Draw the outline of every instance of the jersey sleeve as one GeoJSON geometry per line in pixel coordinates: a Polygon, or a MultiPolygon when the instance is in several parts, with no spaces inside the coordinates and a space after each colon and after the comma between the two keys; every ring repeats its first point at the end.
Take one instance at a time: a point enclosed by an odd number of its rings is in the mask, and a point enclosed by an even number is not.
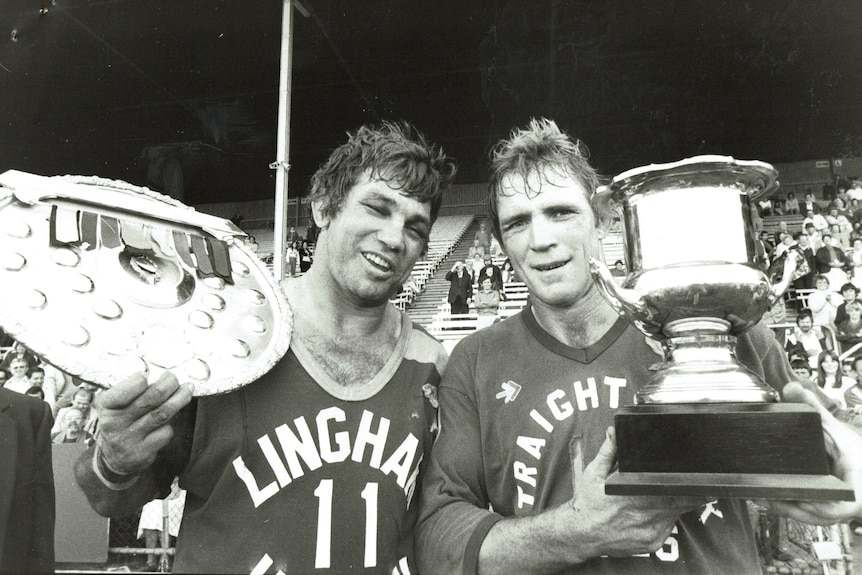
{"type": "Polygon", "coordinates": [[[483,464],[481,435],[479,424],[481,420],[476,403],[474,374],[466,339],[454,349],[439,389],[440,411],[440,432],[431,453],[430,463],[423,481],[416,541],[417,560],[420,571],[425,574],[476,573],[479,550],[488,531],[502,517],[489,509],[483,464]]]}

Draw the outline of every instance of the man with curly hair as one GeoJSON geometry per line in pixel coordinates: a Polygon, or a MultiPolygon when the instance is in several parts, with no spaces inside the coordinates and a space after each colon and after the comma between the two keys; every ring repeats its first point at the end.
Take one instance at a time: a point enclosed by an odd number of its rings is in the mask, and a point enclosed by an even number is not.
{"type": "Polygon", "coordinates": [[[175,475],[188,495],[173,569],[201,573],[339,573],[354,570],[384,573],[415,573],[412,539],[418,504],[413,494],[432,443],[436,414],[436,388],[447,357],[441,345],[389,303],[424,250],[441,203],[441,194],[454,177],[455,163],[408,125],[387,123],[377,127],[362,127],[337,148],[312,178],[310,198],[318,234],[314,264],[307,273],[284,286],[295,319],[289,352],[271,371],[252,384],[225,395],[191,398],[191,390],[168,373],[149,386],[141,376],[100,394],[101,431],[96,447],[77,463],[77,479],[96,510],[103,515],[124,515],[155,497],[166,497],[175,475]]]}

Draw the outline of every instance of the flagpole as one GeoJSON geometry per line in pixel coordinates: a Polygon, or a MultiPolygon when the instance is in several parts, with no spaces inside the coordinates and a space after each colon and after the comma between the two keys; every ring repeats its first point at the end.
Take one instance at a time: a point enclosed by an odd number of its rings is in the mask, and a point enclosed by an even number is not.
{"type": "MultiPolygon", "coordinates": [[[[294,0],[284,0],[283,8],[279,88],[276,161],[270,166],[276,170],[274,229],[273,272],[277,281],[283,279],[285,275],[286,234],[288,199],[288,183],[290,131],[291,86],[293,41],[294,0]]],[[[299,201],[296,208],[299,209],[299,201]]]]}

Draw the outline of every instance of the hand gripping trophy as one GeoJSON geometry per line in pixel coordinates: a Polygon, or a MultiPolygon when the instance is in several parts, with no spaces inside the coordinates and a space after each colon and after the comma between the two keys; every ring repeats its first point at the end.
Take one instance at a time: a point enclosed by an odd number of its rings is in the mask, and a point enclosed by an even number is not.
{"type": "Polygon", "coordinates": [[[619,469],[606,483],[607,494],[692,495],[794,499],[853,500],[853,490],[829,473],[819,414],[807,405],[779,403],[779,393],[735,360],[736,336],[753,327],[778,297],[765,273],[757,265],[749,203],[777,187],[777,172],[769,164],[720,156],[699,156],[673,163],[636,168],[620,174],[596,198],[603,208],[618,211],[622,221],[628,274],[619,286],[603,263],[593,259],[590,267],[599,288],[614,308],[648,336],[662,342],[664,363],[635,396],[636,405],[622,409],[615,419],[619,453],[619,469]]]}

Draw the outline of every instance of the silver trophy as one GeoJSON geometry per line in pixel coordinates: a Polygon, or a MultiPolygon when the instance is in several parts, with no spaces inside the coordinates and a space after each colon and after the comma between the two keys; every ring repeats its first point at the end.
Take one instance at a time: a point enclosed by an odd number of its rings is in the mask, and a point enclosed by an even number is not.
{"type": "Polygon", "coordinates": [[[226,393],[258,379],[275,365],[288,350],[292,328],[292,311],[265,265],[241,243],[245,233],[229,221],[195,211],[172,198],[116,180],[81,176],[47,177],[10,170],[0,175],[0,327],[66,373],[107,388],[138,372],[146,372],[152,380],[168,369],[182,382],[193,383],[195,396],[226,393]]]}
{"type": "Polygon", "coordinates": [[[779,403],[779,393],[735,358],[736,336],[753,327],[776,300],[767,274],[757,266],[750,203],[778,187],[776,170],[769,164],[720,156],[699,156],[673,163],[647,166],[623,172],[596,198],[603,208],[617,211],[622,221],[628,274],[619,286],[604,263],[591,259],[591,270],[602,293],[617,311],[663,347],[665,361],[650,380],[642,383],[633,406],[623,409],[616,417],[620,470],[605,484],[608,494],[671,494],[808,499],[853,499],[853,490],[829,474],[819,415],[807,406],[779,403]]]}

